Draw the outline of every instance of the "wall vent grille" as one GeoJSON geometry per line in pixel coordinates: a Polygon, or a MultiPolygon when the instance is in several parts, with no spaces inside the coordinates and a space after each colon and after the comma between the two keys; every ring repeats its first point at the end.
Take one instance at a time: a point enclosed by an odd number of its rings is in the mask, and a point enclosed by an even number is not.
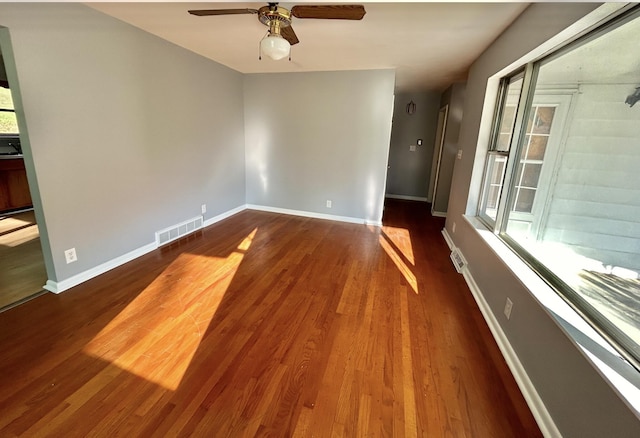
{"type": "Polygon", "coordinates": [[[457,272],[460,273],[462,272],[466,265],[466,261],[460,252],[458,248],[454,247],[451,252],[450,257],[452,261],[457,272]]]}
{"type": "Polygon", "coordinates": [[[178,239],[199,229],[203,228],[203,216],[199,216],[180,223],[156,232],[156,241],[159,247],[178,239]]]}

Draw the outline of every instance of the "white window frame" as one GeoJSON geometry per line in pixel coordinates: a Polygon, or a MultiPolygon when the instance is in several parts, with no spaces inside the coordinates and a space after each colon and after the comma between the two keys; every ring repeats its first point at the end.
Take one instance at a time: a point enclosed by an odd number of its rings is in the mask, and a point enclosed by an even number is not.
{"type": "MultiPolygon", "coordinates": [[[[629,339],[620,329],[590,309],[579,295],[506,233],[507,220],[514,201],[514,193],[512,181],[516,176],[530,108],[540,100],[538,95],[532,103],[538,67],[543,61],[559,56],[573,49],[576,38],[562,47],[526,63],[522,87],[515,120],[515,125],[507,158],[507,168],[503,178],[502,189],[495,221],[484,213],[488,164],[489,160],[497,154],[496,147],[498,125],[505,100],[504,95],[506,88],[512,79],[520,74],[521,66],[511,74],[506,74],[502,78],[492,124],[492,138],[484,165],[485,173],[483,177],[478,208],[476,215],[487,227],[542,278],[576,311],[601,335],[611,343],[621,355],[640,372],[640,355],[633,352],[639,349],[628,343],[629,339]]],[[[637,8],[633,13],[622,17],[618,16],[594,31],[584,35],[583,41],[600,37],[610,30],[640,15],[637,8]]],[[[561,145],[554,147],[554,157],[545,170],[546,190],[550,189],[554,183],[556,170],[559,163],[556,157],[565,141],[558,139],[561,145]]],[[[535,207],[543,211],[535,227],[536,236],[544,222],[544,213],[548,204],[546,195],[539,198],[546,201],[535,207]]],[[[564,104],[562,123],[566,120],[571,104],[571,93],[565,93],[569,101],[564,104]]]]}
{"type": "Polygon", "coordinates": [[[502,189],[499,190],[497,198],[498,204],[496,208],[496,217],[494,218],[486,214],[486,206],[489,188],[487,185],[492,168],[489,162],[489,157],[492,157],[496,162],[500,161],[505,163],[506,168],[502,175],[500,186],[505,187],[505,176],[508,175],[510,162],[509,158],[512,145],[516,143],[517,134],[514,130],[514,126],[518,124],[517,116],[522,106],[522,90],[518,95],[519,99],[516,103],[516,112],[514,122],[511,127],[511,136],[508,149],[504,151],[499,150],[498,146],[500,135],[500,126],[504,109],[510,97],[508,93],[509,86],[523,78],[523,85],[521,89],[524,89],[524,79],[526,75],[526,71],[520,68],[519,70],[502,78],[499,86],[497,102],[492,122],[492,131],[488,156],[484,167],[483,186],[481,191],[478,215],[488,226],[497,228],[498,219],[500,212],[500,203],[502,202],[503,194],[502,189]]]}

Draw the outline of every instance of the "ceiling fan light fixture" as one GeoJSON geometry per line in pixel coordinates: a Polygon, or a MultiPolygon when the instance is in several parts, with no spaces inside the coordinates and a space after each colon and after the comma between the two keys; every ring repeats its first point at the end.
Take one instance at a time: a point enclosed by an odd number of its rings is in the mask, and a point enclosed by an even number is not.
{"type": "Polygon", "coordinates": [[[278,6],[278,2],[268,2],[267,6],[256,9],[245,8],[188,10],[189,14],[197,16],[233,15],[244,14],[256,14],[260,22],[269,28],[268,35],[260,41],[260,53],[258,59],[262,59],[263,53],[274,60],[279,60],[288,56],[291,62],[290,52],[291,46],[300,43],[298,38],[292,27],[292,17],[306,19],[361,20],[366,13],[363,5],[340,4],[336,5],[295,5],[291,10],[278,6]]]}
{"type": "Polygon", "coordinates": [[[291,46],[289,42],[280,35],[276,34],[270,33],[261,40],[260,45],[261,52],[270,58],[274,60],[279,60],[289,56],[291,46]]]}

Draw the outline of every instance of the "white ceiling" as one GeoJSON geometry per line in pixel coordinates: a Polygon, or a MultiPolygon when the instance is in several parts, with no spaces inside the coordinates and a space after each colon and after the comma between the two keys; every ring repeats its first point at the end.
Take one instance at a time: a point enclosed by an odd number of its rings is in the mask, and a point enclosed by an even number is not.
{"type": "MultiPolygon", "coordinates": [[[[353,1],[365,5],[367,13],[362,21],[294,19],[293,27],[301,43],[292,47],[292,60],[273,61],[267,58],[258,61],[258,44],[268,29],[259,22],[256,15],[241,15],[198,17],[186,13],[190,9],[246,8],[258,9],[266,3],[124,3],[120,2],[100,3],[86,3],[91,7],[243,73],[361,70],[396,68],[396,83],[398,90],[442,90],[453,82],[464,80],[471,64],[510,23],[527,7],[528,3],[373,3],[353,1]]],[[[323,2],[300,1],[295,3],[279,3],[288,9],[295,4],[323,2]]]]}

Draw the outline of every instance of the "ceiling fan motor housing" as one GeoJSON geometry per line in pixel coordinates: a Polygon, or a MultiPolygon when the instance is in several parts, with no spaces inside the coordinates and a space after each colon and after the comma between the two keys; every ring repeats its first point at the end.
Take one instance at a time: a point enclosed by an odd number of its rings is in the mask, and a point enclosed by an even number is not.
{"type": "Polygon", "coordinates": [[[261,7],[258,12],[260,22],[268,26],[271,34],[280,34],[280,28],[291,26],[291,15],[290,11],[275,4],[271,4],[268,6],[261,7]]]}

